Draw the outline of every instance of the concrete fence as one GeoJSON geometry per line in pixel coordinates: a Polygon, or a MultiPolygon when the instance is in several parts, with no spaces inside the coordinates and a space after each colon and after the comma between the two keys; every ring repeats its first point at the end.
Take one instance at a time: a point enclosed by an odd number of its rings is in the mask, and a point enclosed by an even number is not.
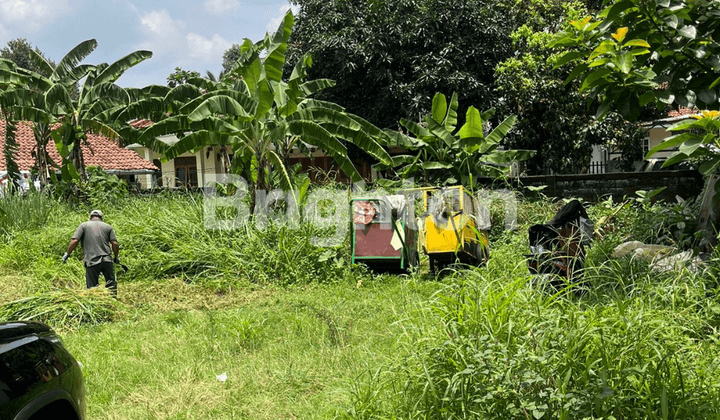
{"type": "Polygon", "coordinates": [[[542,191],[546,196],[561,198],[582,198],[588,201],[595,202],[612,195],[614,200],[620,200],[624,197],[633,197],[638,190],[652,190],[662,187],[667,187],[657,198],[675,202],[676,195],[686,199],[699,196],[703,189],[703,177],[698,171],[694,170],[674,171],[632,172],[596,174],[554,175],[529,176],[513,179],[512,183],[516,188],[531,193],[527,186],[548,186],[542,191]]]}
{"type": "MultiPolygon", "coordinates": [[[[582,198],[587,201],[596,202],[611,196],[616,200],[621,200],[625,197],[635,197],[635,191],[642,190],[648,191],[663,187],[667,187],[656,198],[674,202],[676,194],[685,199],[696,197],[703,191],[703,178],[699,171],[693,170],[682,171],[624,172],[619,172],[599,174],[553,175],[538,175],[510,179],[511,186],[530,195],[534,194],[527,186],[538,187],[547,185],[541,192],[549,197],[566,198],[582,198]]],[[[488,188],[496,188],[501,187],[489,179],[484,182],[488,188]]]]}

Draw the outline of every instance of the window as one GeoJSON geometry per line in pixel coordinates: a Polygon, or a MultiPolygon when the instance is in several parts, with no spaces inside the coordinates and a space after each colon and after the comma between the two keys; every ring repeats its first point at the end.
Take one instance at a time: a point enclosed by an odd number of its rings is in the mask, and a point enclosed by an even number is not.
{"type": "Polygon", "coordinates": [[[180,157],[174,159],[175,168],[176,186],[181,187],[193,188],[198,186],[198,182],[196,158],[194,157],[180,157]]]}

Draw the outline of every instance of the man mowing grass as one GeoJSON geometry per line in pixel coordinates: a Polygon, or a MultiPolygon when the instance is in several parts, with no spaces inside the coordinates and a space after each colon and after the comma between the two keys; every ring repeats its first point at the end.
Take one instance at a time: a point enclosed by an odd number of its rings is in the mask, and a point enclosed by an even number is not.
{"type": "Polygon", "coordinates": [[[110,225],[103,222],[103,213],[99,210],[91,210],[90,215],[90,220],[79,225],[71,240],[67,251],[62,257],[63,264],[81,241],[84,254],[84,264],[86,268],[86,285],[88,289],[98,286],[99,276],[102,272],[106,282],[106,286],[115,297],[117,293],[117,284],[115,277],[113,263],[121,264],[118,256],[119,247],[114,230],[110,225]]]}

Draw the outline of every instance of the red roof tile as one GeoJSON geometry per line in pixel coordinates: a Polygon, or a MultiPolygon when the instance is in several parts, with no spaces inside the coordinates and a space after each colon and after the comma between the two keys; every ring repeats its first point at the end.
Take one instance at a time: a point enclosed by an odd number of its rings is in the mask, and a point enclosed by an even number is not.
{"type": "Polygon", "coordinates": [[[133,128],[137,129],[141,129],[146,128],[154,124],[154,122],[150,120],[144,119],[139,119],[137,120],[131,121],[130,124],[133,128]]]}
{"type": "Polygon", "coordinates": [[[696,114],[699,112],[697,108],[690,109],[690,108],[681,107],[677,110],[673,110],[668,113],[668,117],[673,117],[686,116],[696,114]]]}
{"type": "MultiPolygon", "coordinates": [[[[150,170],[155,171],[159,169],[134,151],[119,147],[117,143],[103,136],[87,134],[88,145],[81,145],[81,148],[86,166],[98,166],[108,171],[113,170],[150,170]]],[[[32,152],[35,144],[34,136],[32,130],[32,123],[20,122],[17,126],[16,138],[19,145],[19,152],[16,160],[20,170],[30,170],[35,162],[32,152]]],[[[62,161],[52,141],[48,146],[48,154],[58,164],[62,161]]],[[[0,120],[0,151],[4,148],[5,125],[4,120],[0,120]]],[[[0,170],[5,170],[5,160],[0,155],[0,170]]]]}

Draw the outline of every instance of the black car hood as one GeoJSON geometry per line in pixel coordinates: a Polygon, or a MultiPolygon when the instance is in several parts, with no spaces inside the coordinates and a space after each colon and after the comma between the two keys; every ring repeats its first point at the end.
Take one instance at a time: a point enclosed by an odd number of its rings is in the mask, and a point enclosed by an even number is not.
{"type": "Polygon", "coordinates": [[[47,325],[36,322],[16,322],[0,323],[0,343],[8,342],[19,338],[34,335],[45,335],[53,331],[47,325]]]}

